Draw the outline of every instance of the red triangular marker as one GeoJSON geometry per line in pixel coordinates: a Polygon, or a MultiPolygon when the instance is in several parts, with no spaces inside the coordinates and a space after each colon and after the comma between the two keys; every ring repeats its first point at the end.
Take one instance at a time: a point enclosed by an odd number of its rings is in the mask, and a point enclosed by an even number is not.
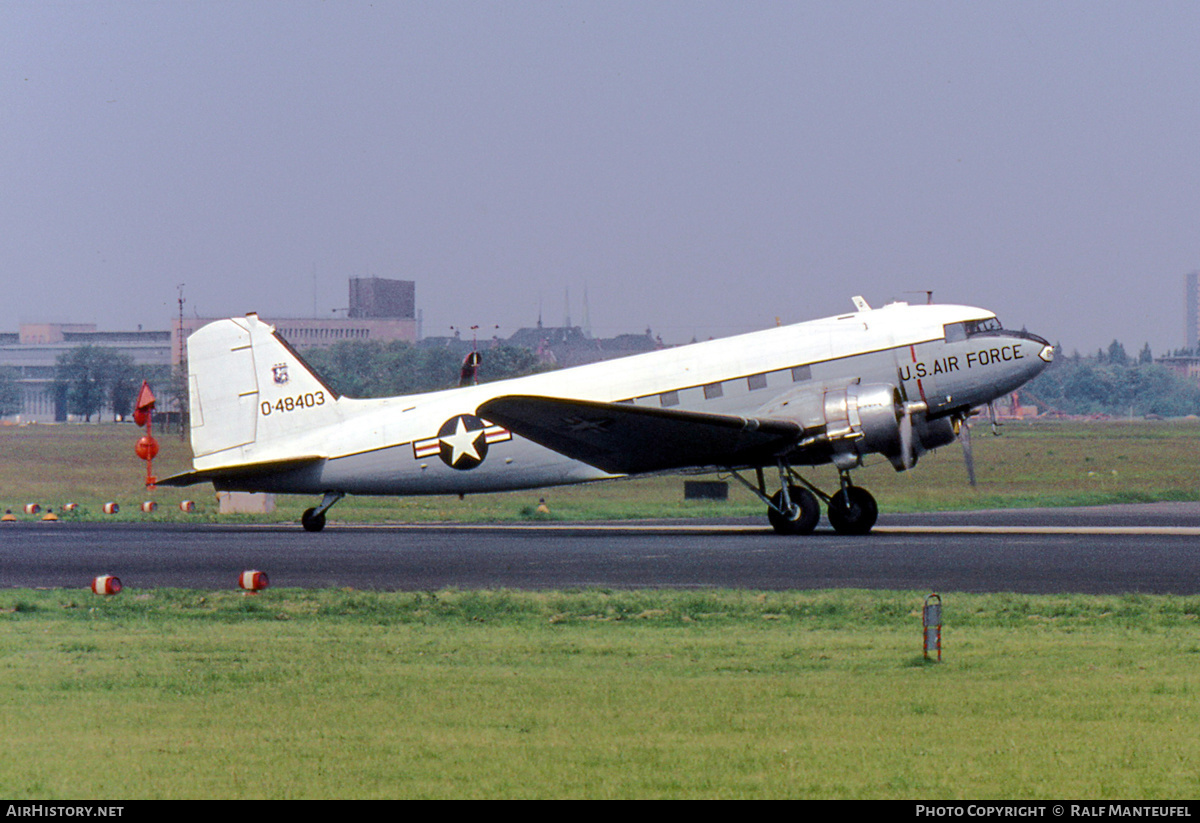
{"type": "Polygon", "coordinates": [[[133,414],[133,418],[136,425],[141,426],[146,426],[150,418],[150,413],[154,408],[156,400],[149,386],[147,381],[144,380],[138,394],[133,414]]]}
{"type": "Polygon", "coordinates": [[[144,380],[137,398],[136,405],[136,410],[149,410],[154,408],[156,400],[149,386],[147,381],[144,380]]]}

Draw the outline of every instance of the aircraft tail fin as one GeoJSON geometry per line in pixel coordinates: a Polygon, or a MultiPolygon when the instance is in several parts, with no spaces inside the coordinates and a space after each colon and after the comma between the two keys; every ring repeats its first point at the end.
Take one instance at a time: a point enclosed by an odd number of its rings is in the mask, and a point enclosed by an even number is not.
{"type": "Polygon", "coordinates": [[[243,318],[232,318],[205,325],[188,338],[189,386],[191,440],[196,463],[228,465],[285,457],[289,451],[304,449],[303,435],[314,428],[338,421],[338,396],[269,325],[252,313],[243,318]]]}

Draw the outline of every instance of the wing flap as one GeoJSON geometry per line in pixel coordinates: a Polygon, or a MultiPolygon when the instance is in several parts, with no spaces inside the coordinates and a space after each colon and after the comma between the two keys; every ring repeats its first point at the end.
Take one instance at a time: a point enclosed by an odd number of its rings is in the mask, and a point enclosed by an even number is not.
{"type": "Polygon", "coordinates": [[[767,462],[796,443],[804,429],[792,421],[641,407],[623,403],[609,403],[537,396],[510,395],[491,399],[480,406],[476,414],[547,448],[615,474],[631,474],[693,467],[754,465],[767,462]]]}

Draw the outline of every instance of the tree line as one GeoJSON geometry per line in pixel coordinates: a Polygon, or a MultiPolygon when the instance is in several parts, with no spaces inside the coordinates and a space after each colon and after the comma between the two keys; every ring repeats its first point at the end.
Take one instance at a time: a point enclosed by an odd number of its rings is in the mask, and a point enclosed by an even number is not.
{"type": "MultiPolygon", "coordinates": [[[[327,349],[307,349],[302,355],[309,364],[336,392],[351,397],[381,397],[426,392],[453,387],[459,384],[464,354],[446,347],[426,347],[400,341],[383,343],[376,341],[340,341],[327,349]]],[[[476,375],[478,382],[488,382],[520,376],[546,369],[534,352],[526,347],[500,345],[479,351],[482,359],[476,375]]]]}
{"type": "MultiPolygon", "coordinates": [[[[1020,390],[1023,396],[1045,410],[1065,413],[1173,417],[1200,413],[1200,385],[1155,362],[1148,344],[1134,357],[1117,340],[1091,355],[1059,356],[1044,372],[1020,390]]],[[[336,392],[353,397],[380,397],[433,391],[459,385],[463,354],[446,347],[425,347],[403,342],[342,341],[327,349],[309,349],[303,353],[306,360],[336,392]]],[[[137,367],[129,356],[102,346],[82,345],[59,356],[54,389],[66,412],[89,421],[107,409],[115,419],[129,417],[141,379],[149,379],[161,396],[174,396],[186,404],[186,382],[169,367],[137,367]]],[[[483,350],[477,380],[487,382],[524,375],[546,368],[531,349],[501,345],[483,350]]],[[[0,414],[13,414],[20,410],[19,374],[13,368],[0,368],[0,414]]]]}
{"type": "MultiPolygon", "coordinates": [[[[434,391],[459,385],[463,355],[444,347],[422,347],[402,342],[342,341],[327,349],[309,349],[302,353],[306,361],[337,393],[352,397],[378,397],[434,391]]],[[[106,412],[118,420],[129,417],[142,379],[149,380],[159,397],[172,397],[181,405],[187,405],[186,380],[166,366],[138,366],[124,353],[103,346],[81,345],[61,354],[57,360],[53,390],[60,408],[88,422],[106,412]]],[[[528,348],[501,345],[483,350],[477,377],[479,383],[519,376],[545,368],[528,348]]],[[[19,372],[13,368],[0,369],[0,416],[20,412],[19,372]]]]}
{"type": "Polygon", "coordinates": [[[1099,414],[1121,417],[1136,416],[1174,417],[1200,413],[1200,385],[1163,365],[1155,363],[1149,344],[1144,346],[1136,357],[1128,355],[1122,343],[1114,340],[1107,349],[1101,348],[1094,354],[1082,357],[1077,350],[1070,356],[1060,356],[1041,374],[1020,390],[1023,397],[1036,402],[1041,411],[1056,411],[1068,414],[1086,415],[1099,414]]]}
{"type": "Polygon", "coordinates": [[[161,366],[137,366],[129,355],[108,347],[85,344],[66,351],[57,358],[53,391],[60,408],[89,422],[106,411],[112,414],[114,420],[128,418],[132,412],[141,380],[161,381],[169,378],[171,368],[161,366]]]}

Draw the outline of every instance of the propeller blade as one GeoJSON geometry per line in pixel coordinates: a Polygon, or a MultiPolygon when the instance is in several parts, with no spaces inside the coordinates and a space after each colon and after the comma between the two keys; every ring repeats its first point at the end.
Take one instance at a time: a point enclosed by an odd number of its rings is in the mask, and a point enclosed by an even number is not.
{"type": "Polygon", "coordinates": [[[969,483],[972,488],[976,487],[976,476],[970,436],[970,428],[968,420],[965,418],[961,420],[959,431],[959,439],[963,445],[965,462],[967,470],[969,483]]]}
{"type": "Polygon", "coordinates": [[[903,466],[905,470],[910,469],[915,465],[915,448],[913,434],[913,426],[912,413],[905,403],[900,423],[900,435],[903,466]]]}

